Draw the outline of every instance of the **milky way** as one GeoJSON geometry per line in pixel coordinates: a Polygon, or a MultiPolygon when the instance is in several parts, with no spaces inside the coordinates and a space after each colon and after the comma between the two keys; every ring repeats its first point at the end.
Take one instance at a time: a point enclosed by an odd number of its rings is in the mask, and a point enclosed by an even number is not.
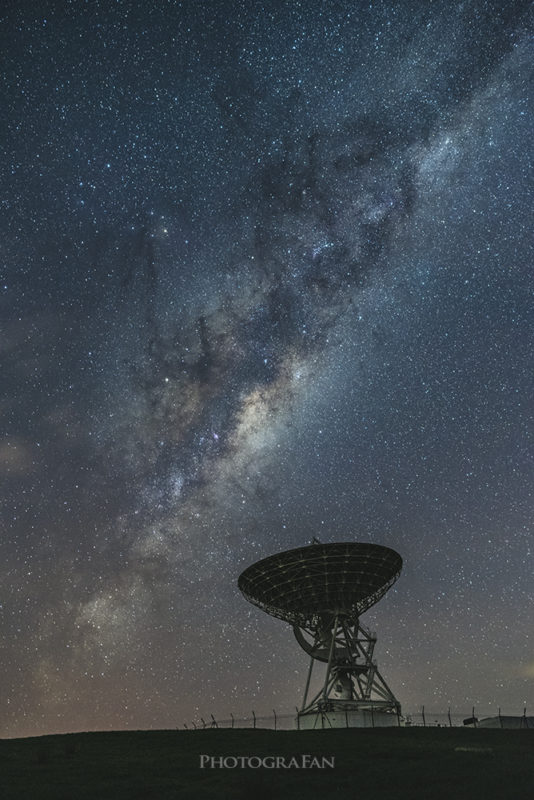
{"type": "Polygon", "coordinates": [[[378,663],[405,709],[521,711],[532,696],[532,433],[532,24],[530,3],[472,2],[457,4],[372,3],[124,3],[31,10],[14,7],[2,12],[3,51],[7,54],[2,171],[2,437],[0,444],[3,616],[6,659],[1,731],[7,736],[103,728],[178,727],[203,715],[248,715],[252,707],[290,713],[299,700],[307,664],[285,626],[250,608],[237,591],[237,576],[253,560],[312,541],[374,541],[399,550],[406,566],[395,587],[365,621],[379,630],[378,663]]]}

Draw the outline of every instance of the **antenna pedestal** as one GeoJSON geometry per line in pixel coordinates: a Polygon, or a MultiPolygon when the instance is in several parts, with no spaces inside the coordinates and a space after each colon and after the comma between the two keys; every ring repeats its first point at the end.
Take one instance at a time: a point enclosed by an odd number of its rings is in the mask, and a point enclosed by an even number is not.
{"type": "Polygon", "coordinates": [[[360,623],[342,614],[317,616],[306,628],[294,626],[295,637],[301,646],[310,656],[310,665],[302,707],[298,714],[297,723],[298,728],[352,727],[380,727],[401,725],[401,706],[380,673],[373,657],[376,636],[360,623]],[[324,679],[314,691],[310,692],[312,673],[315,662],[322,662],[326,664],[324,679]]]}

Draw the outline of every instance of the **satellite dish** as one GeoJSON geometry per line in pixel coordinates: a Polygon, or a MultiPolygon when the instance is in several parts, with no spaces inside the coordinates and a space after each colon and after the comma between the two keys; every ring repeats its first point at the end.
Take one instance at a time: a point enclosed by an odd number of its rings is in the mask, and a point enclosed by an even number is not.
{"type": "Polygon", "coordinates": [[[291,624],[298,643],[311,658],[303,703],[297,721],[299,727],[317,727],[318,720],[323,728],[326,720],[331,727],[401,724],[400,705],[380,674],[373,658],[376,637],[360,623],[360,616],[380,600],[401,574],[402,558],[394,550],[377,544],[351,542],[324,544],[315,539],[311,545],[275,554],[248,567],[239,577],[237,585],[247,600],[267,613],[291,624]],[[308,701],[314,661],[327,664],[325,677],[318,692],[308,701]]]}

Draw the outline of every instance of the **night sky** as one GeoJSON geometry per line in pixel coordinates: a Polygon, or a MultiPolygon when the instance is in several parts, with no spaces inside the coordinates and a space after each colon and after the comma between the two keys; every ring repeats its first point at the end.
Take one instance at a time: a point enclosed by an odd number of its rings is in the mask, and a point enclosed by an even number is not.
{"type": "Polygon", "coordinates": [[[193,719],[291,712],[301,700],[308,663],[288,626],[248,604],[236,588],[239,573],[257,559],[311,542],[362,541],[387,545],[402,554],[405,567],[396,585],[361,621],[379,634],[375,658],[405,711],[419,709],[516,713],[534,709],[533,542],[534,339],[532,201],[534,28],[531,3],[508,1],[243,0],[4,2],[0,11],[2,70],[0,333],[1,629],[0,736],[19,736],[79,730],[182,727],[193,719]]]}

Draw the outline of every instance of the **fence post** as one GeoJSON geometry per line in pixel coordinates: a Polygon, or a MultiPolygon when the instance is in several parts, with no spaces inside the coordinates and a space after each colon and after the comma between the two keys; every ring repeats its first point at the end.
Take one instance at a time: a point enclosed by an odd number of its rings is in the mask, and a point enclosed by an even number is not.
{"type": "Polygon", "coordinates": [[[449,727],[452,727],[451,712],[450,705],[448,708],[448,713],[449,727]]]}
{"type": "Polygon", "coordinates": [[[423,704],[421,712],[423,721],[423,726],[426,727],[425,709],[424,705],[423,704]]]}
{"type": "Polygon", "coordinates": [[[218,728],[218,724],[216,720],[215,719],[213,714],[211,714],[212,723],[212,727],[214,727],[218,728]]]}
{"type": "Polygon", "coordinates": [[[475,715],[475,708],[473,705],[472,710],[472,715],[474,727],[476,728],[478,727],[477,722],[475,715]]]}
{"type": "Polygon", "coordinates": [[[371,712],[372,728],[374,728],[375,727],[374,722],[374,708],[372,704],[371,706],[371,712]]]}
{"type": "Polygon", "coordinates": [[[203,725],[203,729],[207,728],[206,727],[206,723],[202,717],[200,718],[203,725]]]}
{"type": "Polygon", "coordinates": [[[297,706],[295,706],[295,707],[297,714],[297,730],[300,730],[300,723],[299,710],[297,706]]]}
{"type": "Polygon", "coordinates": [[[230,711],[231,723],[231,727],[233,730],[234,726],[234,718],[232,713],[230,711]]]}
{"type": "Polygon", "coordinates": [[[277,717],[276,712],[273,708],[274,722],[274,729],[276,732],[277,728],[277,717]]]}
{"type": "Polygon", "coordinates": [[[256,726],[256,716],[254,711],[252,711],[253,719],[253,727],[255,730],[256,726]]]}

